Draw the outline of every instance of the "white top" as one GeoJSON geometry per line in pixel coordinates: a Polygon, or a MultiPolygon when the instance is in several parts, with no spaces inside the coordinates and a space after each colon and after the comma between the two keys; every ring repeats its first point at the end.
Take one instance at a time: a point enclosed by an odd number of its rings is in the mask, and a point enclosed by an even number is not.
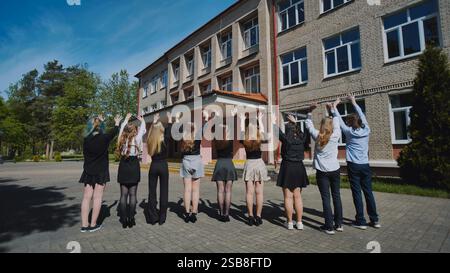
{"type": "Polygon", "coordinates": [[[331,135],[328,143],[321,149],[317,141],[320,132],[316,129],[315,129],[311,118],[313,114],[309,113],[305,123],[307,129],[310,133],[313,139],[316,143],[314,154],[314,162],[313,162],[315,169],[324,172],[332,172],[336,171],[340,169],[340,165],[338,159],[338,150],[339,140],[341,136],[341,131],[339,122],[339,118],[335,117],[333,119],[333,131],[331,135]]]}
{"type": "MultiPolygon", "coordinates": [[[[142,151],[143,149],[143,137],[146,132],[146,126],[145,122],[141,122],[137,135],[132,139],[129,156],[138,156],[141,150],[142,151]]],[[[119,135],[119,139],[118,137],[119,140],[121,136],[125,127],[128,123],[129,119],[125,119],[120,128],[119,135]]],[[[127,153],[128,144],[128,140],[127,140],[122,150],[122,155],[126,155],[127,153]]]]}

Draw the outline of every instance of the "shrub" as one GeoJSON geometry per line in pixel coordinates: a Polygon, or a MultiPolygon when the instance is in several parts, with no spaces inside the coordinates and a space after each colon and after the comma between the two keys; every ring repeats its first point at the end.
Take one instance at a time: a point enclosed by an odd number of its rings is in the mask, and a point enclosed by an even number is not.
{"type": "Polygon", "coordinates": [[[437,186],[450,189],[450,144],[448,140],[450,133],[450,67],[447,56],[440,48],[428,47],[420,58],[418,70],[415,81],[412,97],[412,108],[410,112],[411,125],[408,129],[412,141],[403,149],[398,160],[401,176],[406,182],[431,187],[437,186]]]}
{"type": "Polygon", "coordinates": [[[35,162],[39,162],[40,160],[40,156],[39,155],[35,155],[32,157],[32,161],[35,162]]]}
{"type": "Polygon", "coordinates": [[[56,162],[61,162],[62,161],[62,157],[60,153],[58,151],[56,154],[55,152],[54,158],[56,162]]]}

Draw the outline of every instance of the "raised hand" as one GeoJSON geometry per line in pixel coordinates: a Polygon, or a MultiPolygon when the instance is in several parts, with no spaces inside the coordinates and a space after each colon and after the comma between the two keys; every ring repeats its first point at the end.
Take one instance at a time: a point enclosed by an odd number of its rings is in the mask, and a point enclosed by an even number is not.
{"type": "Polygon", "coordinates": [[[209,120],[210,114],[207,112],[209,111],[203,110],[202,113],[204,120],[207,121],[209,120]]]}
{"type": "Polygon", "coordinates": [[[341,103],[341,99],[339,98],[337,98],[335,102],[333,104],[333,108],[337,108],[337,106],[341,103]]]}
{"type": "Polygon", "coordinates": [[[116,127],[117,126],[119,125],[121,120],[122,120],[122,117],[118,114],[117,114],[114,119],[116,127]]]}
{"type": "Polygon", "coordinates": [[[168,112],[167,110],[166,115],[168,119],[168,123],[171,124],[172,122],[172,114],[169,110],[168,112]]]}
{"type": "Polygon", "coordinates": [[[156,124],[160,118],[160,114],[158,113],[156,113],[153,117],[153,124],[156,124]]]}
{"type": "Polygon", "coordinates": [[[175,116],[175,120],[177,124],[178,122],[179,124],[181,116],[181,112],[177,112],[175,116]]]}
{"type": "Polygon", "coordinates": [[[132,116],[131,112],[130,114],[129,112],[126,116],[126,120],[129,120],[132,116]]]}
{"type": "Polygon", "coordinates": [[[356,100],[354,95],[350,94],[348,94],[347,98],[353,103],[351,104],[356,104],[356,100]]]}
{"type": "Polygon", "coordinates": [[[297,124],[297,121],[293,115],[288,115],[287,118],[289,121],[290,122],[295,124],[296,122],[297,124]]]}
{"type": "Polygon", "coordinates": [[[318,106],[317,102],[312,104],[311,103],[309,111],[311,112],[315,110],[315,108],[316,110],[318,106]]]}

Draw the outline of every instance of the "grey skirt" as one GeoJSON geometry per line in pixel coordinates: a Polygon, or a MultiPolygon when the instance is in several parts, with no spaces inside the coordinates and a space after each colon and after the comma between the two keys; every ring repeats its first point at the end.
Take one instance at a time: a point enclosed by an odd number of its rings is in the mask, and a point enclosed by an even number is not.
{"type": "Polygon", "coordinates": [[[202,161],[202,159],[200,155],[187,155],[183,157],[182,164],[180,170],[180,176],[184,178],[189,178],[196,179],[204,177],[204,165],[202,161]]]}
{"type": "Polygon", "coordinates": [[[259,159],[248,159],[245,164],[243,172],[243,179],[245,182],[250,181],[256,181],[260,182],[269,180],[267,168],[263,160],[261,158],[259,159]]]}
{"type": "Polygon", "coordinates": [[[231,158],[219,158],[215,166],[212,178],[212,181],[216,182],[219,181],[236,181],[237,179],[237,174],[236,169],[231,158]]]}

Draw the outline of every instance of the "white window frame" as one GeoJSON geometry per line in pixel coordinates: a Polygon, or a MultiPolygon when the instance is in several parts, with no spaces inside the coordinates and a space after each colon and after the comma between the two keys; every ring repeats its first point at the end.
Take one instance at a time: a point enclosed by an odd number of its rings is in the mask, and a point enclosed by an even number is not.
{"type": "Polygon", "coordinates": [[[304,0],[300,0],[300,1],[296,3],[292,3],[292,0],[286,0],[290,2],[290,6],[285,9],[281,11],[279,8],[279,5],[277,5],[278,13],[278,33],[280,33],[295,27],[305,22],[305,13],[304,0]],[[293,7],[295,7],[295,11],[296,21],[295,19],[296,24],[291,27],[289,27],[289,17],[288,10],[293,7]],[[298,10],[298,6],[303,3],[303,6],[304,20],[300,22],[300,18],[298,10]],[[286,29],[282,29],[282,17],[285,12],[286,14],[286,24],[287,28],[286,29]]]}
{"type": "Polygon", "coordinates": [[[324,79],[331,78],[337,76],[354,72],[362,70],[362,64],[361,43],[361,37],[359,37],[359,40],[355,40],[344,44],[342,40],[342,35],[350,31],[357,29],[360,36],[360,31],[359,27],[355,27],[357,28],[352,28],[335,35],[326,38],[322,40],[323,58],[324,79]],[[338,72],[338,62],[337,49],[344,46],[348,47],[347,48],[348,59],[349,65],[349,70],[341,72],[338,72]],[[361,63],[360,67],[353,68],[353,61],[351,51],[351,45],[359,43],[360,53],[359,51],[360,57],[360,63],[361,63]],[[335,59],[335,73],[331,74],[328,74],[327,53],[332,52],[330,51],[334,51],[335,59]],[[341,37],[340,38],[340,45],[326,50],[325,47],[325,40],[332,38],[337,36],[341,37]]]}
{"type": "Polygon", "coordinates": [[[202,55],[203,69],[206,69],[211,67],[212,63],[212,53],[211,44],[210,44],[202,47],[202,55]],[[205,50],[206,49],[208,50],[205,50]]]}
{"type": "Polygon", "coordinates": [[[154,112],[158,110],[157,104],[155,103],[156,104],[152,104],[151,107],[151,112],[154,112]]]}
{"type": "Polygon", "coordinates": [[[164,109],[167,105],[167,103],[164,99],[163,101],[160,101],[159,106],[160,104],[160,109],[164,109]]]}
{"type": "Polygon", "coordinates": [[[144,81],[143,92],[142,98],[147,98],[148,96],[149,83],[147,80],[145,83],[144,81]]]}
{"type": "Polygon", "coordinates": [[[249,68],[244,71],[244,86],[246,93],[259,93],[261,92],[260,87],[261,89],[260,76],[260,70],[259,66],[254,66],[250,68],[249,68]],[[257,83],[257,91],[252,91],[253,87],[252,84],[252,80],[255,76],[256,77],[257,83]],[[249,71],[253,72],[249,75],[247,75],[247,71],[248,73],[249,71]],[[247,84],[249,83],[250,88],[247,88],[248,85],[247,84]],[[256,71],[257,67],[259,71],[257,73],[256,71]]]}
{"type": "Polygon", "coordinates": [[[157,92],[158,80],[158,78],[156,77],[154,77],[151,82],[150,85],[150,94],[153,94],[157,92]]]}
{"type": "Polygon", "coordinates": [[[168,75],[167,70],[164,70],[161,74],[160,81],[160,85],[161,89],[163,89],[167,87],[167,81],[168,75]]]}
{"type": "MultiPolygon", "coordinates": [[[[308,59],[307,50],[306,53],[306,57],[295,60],[285,64],[284,65],[282,59],[284,55],[291,54],[298,50],[305,48],[306,51],[306,47],[302,47],[295,50],[280,55],[279,60],[281,69],[279,70],[280,75],[281,83],[280,81],[281,87],[282,89],[289,88],[296,86],[307,84],[308,80],[304,81],[302,79],[302,69],[301,65],[303,61],[307,63],[308,59]],[[284,85],[284,67],[288,66],[289,72],[289,78],[291,75],[291,64],[293,64],[294,63],[298,63],[299,69],[299,83],[284,85]]],[[[288,81],[291,82],[291,79],[288,81]]],[[[308,78],[309,80],[309,76],[308,74],[308,78]]]]}
{"type": "Polygon", "coordinates": [[[225,34],[220,36],[221,47],[222,61],[227,59],[232,58],[232,33],[231,31],[225,34]],[[227,56],[228,48],[230,48],[230,56],[227,56]],[[222,37],[224,37],[228,38],[224,41],[223,41],[222,37]]]}
{"type": "Polygon", "coordinates": [[[174,63],[172,64],[173,76],[174,80],[173,84],[176,85],[178,84],[180,79],[179,80],[180,76],[180,63],[174,63]]]}
{"type": "Polygon", "coordinates": [[[243,24],[244,26],[251,22],[252,24],[252,26],[248,29],[243,31],[243,36],[244,50],[246,50],[248,49],[256,46],[259,45],[259,24],[258,17],[256,17],[249,20],[247,21],[243,24]],[[251,33],[252,31],[256,31],[256,43],[252,45],[251,42],[251,33]],[[257,21],[257,23],[254,22],[257,21]]]}
{"type": "Polygon", "coordinates": [[[221,90],[226,91],[232,91],[233,87],[233,80],[232,75],[225,77],[221,79],[221,90]],[[230,87],[229,89],[227,88],[228,86],[230,87]]]}
{"type": "Polygon", "coordinates": [[[188,74],[187,73],[187,77],[190,77],[194,75],[194,55],[189,55],[188,57],[187,55],[186,62],[186,68],[187,68],[186,70],[188,74]]]}
{"type": "Polygon", "coordinates": [[[410,116],[410,112],[412,108],[412,106],[408,106],[393,108],[392,104],[391,99],[392,96],[400,95],[402,94],[395,94],[391,95],[390,98],[389,104],[390,114],[390,124],[391,136],[392,144],[395,145],[404,145],[408,144],[412,141],[408,131],[408,127],[409,127],[411,123],[410,116]],[[407,135],[407,139],[403,140],[398,140],[396,139],[395,130],[395,122],[394,113],[397,112],[403,112],[406,116],[407,135]]]}
{"type": "MultiPolygon", "coordinates": [[[[411,7],[406,8],[407,18],[407,22],[387,29],[385,29],[384,18],[394,15],[400,12],[405,11],[405,9],[401,9],[389,15],[384,16],[382,20],[382,28],[383,46],[385,63],[389,63],[397,61],[415,57],[421,55],[426,48],[426,43],[425,38],[424,27],[423,22],[427,20],[432,18],[436,18],[437,23],[439,44],[442,45],[442,36],[440,22],[439,11],[433,13],[422,17],[411,20],[410,9],[416,6],[409,6],[411,7]],[[418,22],[419,32],[419,37],[421,50],[419,52],[407,55],[405,55],[404,50],[403,38],[402,29],[405,26],[418,22]],[[389,58],[389,54],[387,40],[387,34],[393,31],[397,31],[398,35],[400,56],[392,58],[389,58]]],[[[420,5],[427,1],[421,1],[419,4],[420,5]]]]}
{"type": "Polygon", "coordinates": [[[344,0],[344,3],[336,6],[334,6],[334,0],[331,0],[331,8],[325,11],[324,8],[324,0],[321,0],[320,5],[320,13],[323,14],[327,13],[348,3],[354,1],[352,0],[344,0]]]}

